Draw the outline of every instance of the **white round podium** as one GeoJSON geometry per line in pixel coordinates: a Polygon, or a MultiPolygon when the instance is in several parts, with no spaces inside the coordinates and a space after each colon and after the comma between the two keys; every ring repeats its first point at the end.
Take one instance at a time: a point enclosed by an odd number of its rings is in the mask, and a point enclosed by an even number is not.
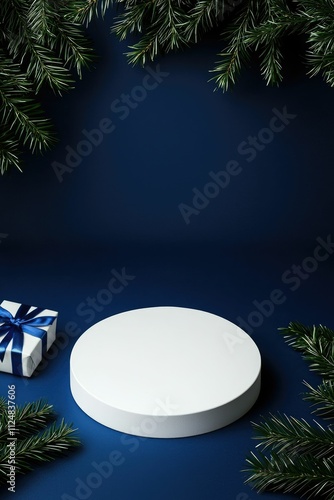
{"type": "Polygon", "coordinates": [[[118,431],[139,436],[162,438],[171,438],[192,436],[213,431],[229,424],[241,417],[252,407],[258,397],[260,389],[261,357],[256,344],[242,329],[227,320],[213,314],[193,309],[166,306],[137,309],[111,316],[88,329],[77,341],[71,354],[70,365],[70,382],[72,394],[76,402],[85,413],[98,422],[118,431]]]}

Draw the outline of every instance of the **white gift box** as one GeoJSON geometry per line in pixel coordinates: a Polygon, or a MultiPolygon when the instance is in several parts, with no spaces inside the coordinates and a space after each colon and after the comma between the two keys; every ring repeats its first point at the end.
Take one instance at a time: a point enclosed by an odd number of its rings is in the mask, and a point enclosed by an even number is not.
{"type": "Polygon", "coordinates": [[[0,359],[0,372],[5,372],[30,377],[42,360],[43,354],[50,348],[56,337],[56,327],[58,312],[51,310],[38,308],[34,306],[23,306],[21,304],[5,300],[0,305],[7,312],[3,313],[0,309],[0,355],[3,356],[3,360],[0,359]],[[14,319],[21,307],[22,313],[18,319],[14,319]],[[3,353],[5,347],[5,353],[3,353]]]}

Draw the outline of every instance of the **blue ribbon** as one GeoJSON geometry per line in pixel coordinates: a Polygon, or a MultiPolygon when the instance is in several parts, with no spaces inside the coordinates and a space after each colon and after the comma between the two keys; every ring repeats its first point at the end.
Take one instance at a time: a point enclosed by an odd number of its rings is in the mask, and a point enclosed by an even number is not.
{"type": "Polygon", "coordinates": [[[48,316],[35,317],[45,309],[40,308],[36,308],[29,313],[30,306],[21,304],[14,317],[8,310],[0,306],[0,323],[2,323],[0,327],[0,335],[5,335],[0,343],[0,361],[3,361],[9,343],[13,341],[11,352],[12,366],[12,372],[16,375],[23,375],[22,370],[22,353],[24,341],[24,333],[40,338],[42,341],[42,352],[46,351],[46,339],[47,341],[46,331],[38,327],[46,326],[50,326],[54,321],[56,317],[48,316]]]}

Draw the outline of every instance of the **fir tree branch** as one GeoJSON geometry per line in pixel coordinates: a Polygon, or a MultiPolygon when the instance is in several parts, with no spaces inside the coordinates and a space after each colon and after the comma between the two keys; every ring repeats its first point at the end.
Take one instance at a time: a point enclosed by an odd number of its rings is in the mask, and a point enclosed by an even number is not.
{"type": "Polygon", "coordinates": [[[203,0],[197,2],[195,6],[190,10],[188,18],[184,23],[184,34],[187,40],[197,43],[201,34],[219,25],[223,21],[225,10],[225,0],[203,0]]]}
{"type": "Polygon", "coordinates": [[[6,399],[4,397],[0,397],[0,426],[1,424],[1,420],[2,422],[1,416],[4,415],[5,412],[7,408],[6,399]]]}
{"type": "Polygon", "coordinates": [[[39,91],[44,82],[54,91],[60,92],[71,89],[73,84],[73,79],[67,68],[63,66],[63,61],[50,49],[49,40],[51,32],[43,14],[35,10],[35,5],[34,1],[30,4],[26,2],[23,4],[21,0],[12,0],[14,8],[9,15],[8,24],[16,26],[17,32],[11,33],[9,29],[7,33],[8,41],[8,45],[14,58],[20,58],[20,64],[27,62],[27,68],[26,72],[28,77],[34,80],[36,92],[39,91]],[[31,22],[31,16],[37,16],[42,19],[42,23],[31,22]],[[38,31],[40,27],[46,26],[46,32],[38,31]],[[37,27],[37,31],[32,30],[33,26],[37,27]]]}
{"type": "Polygon", "coordinates": [[[141,34],[140,41],[129,47],[131,51],[127,53],[130,63],[138,63],[143,64],[148,59],[153,60],[158,54],[179,48],[198,41],[200,35],[222,22],[225,10],[225,0],[200,0],[195,3],[189,0],[153,0],[144,2],[139,0],[127,1],[119,0],[114,3],[124,5],[124,10],[116,19],[111,29],[122,41],[131,33],[141,34]]]}
{"type": "Polygon", "coordinates": [[[88,68],[94,58],[92,49],[83,35],[75,29],[72,23],[65,23],[65,22],[58,26],[58,33],[53,45],[57,47],[60,55],[66,63],[66,66],[70,69],[75,68],[79,78],[82,78],[82,68],[88,68]]]}
{"type": "MultiPolygon", "coordinates": [[[[34,469],[37,464],[41,462],[48,462],[55,459],[59,456],[65,454],[72,449],[80,445],[78,438],[74,435],[75,431],[72,426],[67,424],[62,419],[59,424],[53,420],[56,416],[52,406],[42,401],[36,401],[16,408],[15,417],[15,466],[17,472],[23,474],[34,469]]],[[[10,451],[8,447],[8,420],[7,403],[4,398],[0,398],[0,484],[5,483],[7,479],[9,467],[10,466],[8,462],[10,451]]]]}
{"type": "MultiPolygon", "coordinates": [[[[15,413],[15,436],[19,439],[23,439],[40,430],[46,427],[55,417],[52,406],[40,400],[40,401],[29,403],[21,407],[17,405],[15,413]]],[[[6,404],[4,399],[4,410],[0,417],[0,443],[6,440],[8,436],[8,415],[6,409],[6,404]]]]}
{"type": "Polygon", "coordinates": [[[24,74],[22,74],[19,66],[9,59],[5,58],[0,48],[0,112],[2,116],[2,127],[6,129],[6,137],[1,144],[9,145],[10,139],[13,145],[17,143],[17,139],[22,140],[23,144],[28,144],[32,151],[45,149],[51,145],[53,141],[51,130],[50,122],[44,118],[41,107],[36,103],[32,97],[32,86],[24,74]],[[15,135],[14,129],[18,130],[15,135]]]}
{"type": "Polygon", "coordinates": [[[34,33],[36,41],[42,44],[51,39],[55,37],[53,24],[55,19],[55,13],[51,6],[53,3],[48,0],[34,0],[30,5],[30,7],[27,12],[26,26],[31,31],[29,32],[34,33]]]}
{"type": "Polygon", "coordinates": [[[278,454],[286,453],[291,457],[295,455],[301,456],[307,454],[314,457],[314,459],[326,457],[331,459],[334,455],[334,432],[331,428],[325,429],[316,421],[316,427],[312,426],[303,419],[299,420],[293,417],[283,416],[280,415],[276,416],[272,415],[260,423],[254,423],[252,424],[256,434],[254,438],[261,441],[257,446],[265,450],[269,447],[278,454]]]}
{"type": "MultiPolygon", "coordinates": [[[[247,461],[250,466],[247,470],[249,474],[246,482],[250,483],[260,492],[266,490],[280,491],[284,493],[293,493],[310,498],[315,498],[320,495],[327,500],[332,500],[334,493],[334,429],[331,425],[326,428],[315,421],[315,427],[304,420],[286,416],[270,416],[260,423],[253,424],[256,433],[255,438],[260,441],[257,447],[270,452],[268,457],[260,453],[256,456],[253,452],[247,461]]],[[[334,392],[333,353],[334,331],[321,325],[308,327],[296,322],[291,322],[287,328],[280,329],[289,345],[303,354],[304,359],[310,362],[310,368],[320,373],[325,378],[316,389],[304,381],[309,391],[303,398],[317,405],[316,413],[328,418],[334,418],[334,392]]]]}
{"type": "Polygon", "coordinates": [[[231,84],[235,84],[236,79],[240,72],[243,65],[247,63],[249,59],[249,47],[245,42],[246,35],[250,29],[254,28],[260,17],[259,5],[258,0],[250,0],[242,5],[240,12],[231,23],[225,31],[225,37],[228,42],[227,47],[217,55],[222,59],[217,62],[215,68],[210,72],[217,73],[212,79],[216,82],[217,87],[226,91],[231,84]]]}
{"type": "Polygon", "coordinates": [[[309,76],[321,74],[328,84],[334,85],[334,48],[333,44],[334,18],[333,0],[242,0],[231,3],[230,0],[198,0],[194,2],[187,0],[115,0],[115,4],[124,6],[124,11],[117,17],[112,29],[122,41],[133,32],[141,37],[136,44],[130,46],[131,51],[127,54],[129,62],[144,64],[146,60],[155,58],[158,54],[182,47],[199,41],[201,35],[210,30],[221,26],[227,46],[218,54],[220,58],[212,71],[218,87],[226,90],[234,83],[241,70],[249,61],[251,51],[258,52],[260,57],[260,70],[267,84],[279,84],[283,78],[282,74],[284,57],[281,51],[281,41],[292,34],[303,35],[306,40],[306,61],[309,67],[309,76]]]}
{"type": "Polygon", "coordinates": [[[74,81],[69,71],[63,64],[62,60],[48,49],[41,45],[29,41],[27,45],[27,50],[24,51],[23,58],[26,58],[28,54],[30,61],[27,68],[27,76],[35,80],[36,91],[37,93],[45,82],[54,92],[58,92],[60,94],[64,91],[72,89],[74,81]]]}
{"type": "Polygon", "coordinates": [[[310,363],[310,369],[317,372],[325,378],[328,379],[333,379],[334,375],[334,331],[322,325],[310,327],[301,324],[297,322],[291,322],[287,328],[282,328],[280,330],[288,344],[296,350],[302,352],[303,358],[310,363]]]}
{"type": "Polygon", "coordinates": [[[260,51],[261,69],[261,73],[267,84],[278,84],[283,80],[282,71],[282,66],[283,56],[280,50],[280,41],[288,35],[305,32],[309,24],[299,12],[294,13],[288,6],[285,0],[270,0],[266,19],[253,28],[245,35],[245,46],[253,47],[255,51],[260,51]]]}
{"type": "MultiPolygon", "coordinates": [[[[0,138],[0,172],[4,173],[11,165],[21,169],[20,153],[22,148],[40,152],[50,147],[55,141],[50,121],[46,118],[36,96],[42,86],[60,94],[73,87],[74,79],[70,70],[74,69],[80,78],[82,74],[82,69],[92,61],[92,48],[84,35],[82,26],[74,20],[78,8],[87,5],[86,0],[2,0],[0,10],[1,15],[0,28],[0,115],[1,119],[0,138]]],[[[112,2],[106,0],[101,3],[96,0],[95,5],[99,4],[102,10],[112,2]]]]}
{"type": "Polygon", "coordinates": [[[313,406],[317,406],[317,408],[312,412],[326,419],[334,419],[334,380],[324,380],[317,388],[313,388],[310,384],[304,381],[304,384],[309,388],[309,392],[304,395],[304,400],[311,402],[313,406]]]}
{"type": "MultiPolygon", "coordinates": [[[[255,51],[260,51],[261,67],[261,72],[267,83],[279,83],[282,79],[281,68],[283,59],[279,49],[281,40],[288,35],[297,33],[307,35],[309,48],[307,52],[307,62],[310,67],[309,75],[313,76],[321,72],[326,82],[334,86],[334,59],[333,32],[334,28],[333,5],[333,0],[308,0],[304,2],[298,0],[294,3],[295,10],[289,9],[289,3],[285,0],[259,0],[258,3],[262,16],[254,16],[256,8],[252,6],[246,17],[249,23],[243,34],[243,38],[240,44],[240,52],[244,54],[253,47],[255,51]]],[[[226,91],[229,72],[228,62],[231,50],[238,43],[243,22],[242,13],[232,27],[232,38],[233,44],[228,46],[227,52],[222,54],[227,60],[226,64],[222,63],[213,70],[220,74],[216,78],[218,85],[226,91]]]]}
{"type": "Polygon", "coordinates": [[[282,62],[283,58],[277,38],[273,38],[269,42],[265,43],[260,55],[261,59],[261,73],[265,80],[267,84],[279,84],[282,80],[282,62]]]}
{"type": "MultiPolygon", "coordinates": [[[[72,449],[80,445],[79,440],[71,435],[77,430],[73,429],[71,425],[67,425],[63,420],[59,424],[55,423],[41,433],[30,437],[21,441],[17,441],[17,445],[15,451],[15,466],[18,473],[24,474],[34,469],[37,463],[42,462],[49,462],[56,459],[58,456],[66,454],[72,449]]],[[[0,448],[0,470],[6,474],[9,468],[8,460],[9,456],[9,451],[7,446],[0,448]]]]}
{"type": "MultiPolygon", "coordinates": [[[[108,8],[109,8],[114,4],[113,0],[75,0],[70,3],[70,9],[69,18],[74,21],[83,24],[88,25],[94,17],[98,17],[99,15],[104,16],[108,8]]],[[[118,3],[123,3],[124,0],[119,0],[118,3]]]]}
{"type": "Polygon", "coordinates": [[[92,52],[92,48],[83,33],[81,24],[73,20],[69,20],[73,14],[73,6],[67,3],[58,5],[56,10],[50,7],[50,0],[35,0],[32,4],[28,14],[28,24],[34,34],[37,41],[43,44],[47,44],[52,51],[58,53],[62,65],[70,69],[74,68],[81,79],[82,75],[82,68],[87,67],[93,59],[92,52]]]}
{"type": "Polygon", "coordinates": [[[19,147],[19,143],[17,139],[4,131],[3,124],[0,128],[0,173],[4,174],[7,169],[11,167],[16,167],[18,170],[22,171],[20,167],[20,161],[18,153],[19,147]]]}
{"type": "Polygon", "coordinates": [[[334,493],[334,463],[333,459],[325,459],[315,461],[312,455],[295,456],[291,457],[284,453],[277,454],[273,453],[270,459],[264,455],[251,453],[251,456],[246,459],[251,468],[244,470],[250,473],[250,477],[246,481],[246,483],[251,483],[260,493],[266,490],[279,491],[283,493],[295,493],[310,499],[316,498],[320,495],[324,496],[326,500],[332,500],[334,493]]]}
{"type": "Polygon", "coordinates": [[[143,65],[149,60],[153,60],[159,52],[166,52],[186,45],[187,41],[183,33],[183,27],[186,14],[181,5],[181,3],[174,0],[156,0],[156,1],[138,5],[134,12],[132,12],[133,7],[127,7],[123,15],[119,16],[114,29],[119,36],[124,38],[125,34],[124,30],[122,26],[124,19],[127,24],[126,31],[136,28],[140,32],[144,22],[148,17],[150,24],[150,28],[142,37],[140,41],[135,44],[130,46],[131,51],[126,54],[130,63],[133,64],[139,63],[143,65]]]}
{"type": "Polygon", "coordinates": [[[3,118],[0,133],[0,173],[4,172],[10,166],[20,167],[20,149],[25,145],[33,151],[49,148],[53,141],[49,121],[45,119],[41,109],[32,93],[37,93],[43,85],[58,93],[72,88],[74,81],[71,69],[81,78],[83,70],[92,60],[92,50],[82,31],[82,24],[88,24],[97,16],[104,17],[108,9],[115,5],[123,8],[113,25],[112,29],[122,41],[130,34],[138,35],[140,40],[131,45],[127,56],[130,63],[144,64],[159,54],[182,48],[197,42],[204,33],[221,26],[226,45],[219,55],[219,60],[212,71],[217,87],[226,90],[235,82],[243,67],[249,63],[251,51],[258,52],[260,57],[260,71],[267,84],[278,84],[282,81],[284,56],[281,50],[281,41],[291,34],[302,35],[306,41],[306,61],[309,77],[321,75],[326,83],[334,87],[334,0],[328,0],[216,0],[69,0],[1,0],[0,41],[1,58],[0,79],[0,112],[3,118]],[[9,86],[14,83],[12,92],[9,86]],[[17,99],[20,92],[22,100],[17,99]]]}
{"type": "Polygon", "coordinates": [[[130,64],[135,64],[139,63],[145,65],[148,59],[153,61],[159,51],[159,45],[157,37],[155,31],[150,31],[144,35],[139,42],[134,45],[129,46],[130,51],[125,53],[130,64]]]}
{"type": "Polygon", "coordinates": [[[152,20],[153,10],[153,3],[151,2],[142,3],[136,4],[131,8],[126,9],[122,14],[117,17],[112,27],[111,31],[115,33],[120,40],[124,40],[127,35],[135,32],[142,33],[146,21],[152,20]]]}

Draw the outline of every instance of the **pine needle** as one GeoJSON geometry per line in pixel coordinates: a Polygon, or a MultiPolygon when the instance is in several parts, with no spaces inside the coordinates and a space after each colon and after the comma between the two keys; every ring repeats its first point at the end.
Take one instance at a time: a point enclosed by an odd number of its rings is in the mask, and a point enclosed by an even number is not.
{"type": "Polygon", "coordinates": [[[304,381],[304,384],[309,388],[309,392],[304,395],[304,400],[311,402],[313,407],[314,406],[318,407],[312,412],[326,419],[334,419],[334,380],[324,380],[317,388],[313,388],[310,384],[304,381]]]}
{"type": "Polygon", "coordinates": [[[252,483],[259,493],[267,490],[285,493],[294,493],[301,497],[312,499],[319,497],[320,495],[327,500],[333,499],[334,491],[334,478],[333,474],[334,466],[334,461],[331,459],[315,460],[311,455],[295,456],[291,457],[286,453],[277,454],[273,452],[269,458],[262,454],[255,455],[254,452],[246,459],[251,468],[244,470],[251,474],[245,483],[252,483]]]}
{"type": "Polygon", "coordinates": [[[74,76],[72,70],[81,78],[82,68],[88,65],[92,59],[92,49],[84,34],[82,25],[74,20],[75,15],[74,11],[77,1],[63,2],[55,2],[51,0],[1,0],[0,12],[1,16],[0,33],[0,170],[2,174],[9,168],[15,167],[21,170],[21,151],[28,150],[32,153],[44,151],[52,146],[55,140],[51,122],[45,115],[37,96],[42,88],[50,89],[57,94],[70,90],[74,84],[74,76]]]}
{"type": "Polygon", "coordinates": [[[54,144],[51,122],[45,116],[36,96],[41,88],[48,88],[60,95],[74,86],[76,75],[81,78],[83,69],[93,61],[93,52],[83,30],[95,17],[104,18],[107,10],[114,6],[117,11],[111,30],[122,40],[135,37],[126,54],[129,63],[144,65],[162,54],[182,49],[199,42],[206,33],[212,30],[220,30],[223,46],[215,66],[211,71],[217,87],[225,91],[235,84],[243,69],[249,65],[253,51],[259,55],[261,74],[267,84],[279,85],[283,79],[285,54],[282,45],[291,35],[300,36],[306,50],[303,59],[309,77],[320,75],[328,85],[334,86],[334,0],[124,0],[70,0],[63,3],[52,0],[2,0],[0,8],[1,19],[0,32],[0,173],[4,173],[10,167],[21,169],[21,150],[27,149],[33,152],[42,152],[54,144]]]}
{"type": "Polygon", "coordinates": [[[297,322],[291,322],[287,328],[282,328],[280,330],[288,344],[296,350],[302,352],[303,359],[309,362],[310,369],[318,373],[327,379],[333,379],[334,369],[334,331],[322,325],[309,327],[303,325],[297,322]]]}
{"type": "MultiPolygon", "coordinates": [[[[325,427],[315,420],[310,424],[306,420],[284,415],[271,415],[259,423],[253,423],[255,434],[254,439],[259,441],[257,448],[262,450],[256,454],[252,452],[247,461],[249,466],[246,470],[248,477],[246,482],[251,484],[257,491],[280,491],[284,493],[294,493],[301,497],[313,499],[320,496],[327,500],[334,500],[334,428],[330,425],[325,427]],[[262,452],[269,452],[268,456],[262,452]]],[[[334,418],[334,373],[333,369],[334,359],[334,331],[322,325],[309,327],[297,322],[291,322],[287,327],[280,330],[288,344],[302,354],[304,359],[309,362],[310,369],[319,373],[323,378],[322,383],[316,388],[304,382],[309,391],[304,395],[304,399],[311,402],[317,407],[315,411],[318,415],[328,418],[334,418]]]]}
{"type": "MultiPolygon", "coordinates": [[[[36,401],[16,408],[15,417],[15,450],[15,469],[16,473],[24,474],[32,470],[40,463],[52,461],[62,455],[66,455],[71,450],[80,445],[80,441],[74,434],[76,430],[71,425],[67,424],[62,419],[60,423],[54,421],[56,417],[52,406],[42,401],[36,401]]],[[[0,485],[6,483],[8,476],[9,466],[8,429],[7,405],[4,398],[0,398],[0,485]]]]}
{"type": "MultiPolygon", "coordinates": [[[[258,52],[260,60],[260,71],[267,84],[279,85],[283,78],[284,54],[281,47],[283,42],[291,35],[300,35],[305,43],[305,58],[309,76],[320,74],[329,85],[334,86],[334,0],[199,0],[195,1],[185,0],[156,0],[152,1],[132,0],[114,0],[114,4],[122,10],[111,28],[121,40],[134,35],[138,37],[138,41],[130,46],[126,56],[131,64],[141,64],[171,50],[175,50],[200,41],[204,34],[211,30],[221,29],[224,46],[218,55],[219,59],[212,71],[217,87],[225,91],[235,83],[242,69],[249,64],[251,52],[258,52]]],[[[111,2],[88,1],[85,7],[88,21],[92,18],[93,12],[110,6],[111,2]]]]}
{"type": "Polygon", "coordinates": [[[312,455],[315,459],[324,457],[329,458],[334,457],[334,430],[330,427],[326,429],[316,422],[314,427],[303,419],[298,419],[284,415],[273,415],[259,423],[253,423],[253,427],[255,431],[255,435],[254,439],[261,440],[257,446],[263,450],[270,448],[278,454],[283,453],[287,453],[292,456],[312,455]]]}

